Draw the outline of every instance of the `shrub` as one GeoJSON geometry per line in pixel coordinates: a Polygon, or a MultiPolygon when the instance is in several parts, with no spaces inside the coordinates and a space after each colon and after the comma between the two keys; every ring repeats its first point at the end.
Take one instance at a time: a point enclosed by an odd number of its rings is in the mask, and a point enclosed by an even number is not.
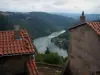
{"type": "Polygon", "coordinates": [[[54,53],[47,50],[45,53],[46,54],[41,54],[39,53],[37,54],[35,60],[36,58],[36,62],[44,62],[50,64],[54,64],[59,65],[57,64],[62,65],[66,62],[67,58],[67,57],[64,58],[63,56],[59,56],[58,53],[54,53]]]}
{"type": "Polygon", "coordinates": [[[44,61],[45,62],[46,62],[50,64],[59,64],[60,62],[60,56],[56,53],[48,53],[50,54],[45,54],[44,61]]]}

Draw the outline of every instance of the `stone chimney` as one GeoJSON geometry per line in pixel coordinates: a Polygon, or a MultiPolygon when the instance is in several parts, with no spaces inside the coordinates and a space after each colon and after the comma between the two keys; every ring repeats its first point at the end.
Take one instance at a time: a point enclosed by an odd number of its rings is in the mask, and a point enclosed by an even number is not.
{"type": "Polygon", "coordinates": [[[14,28],[15,35],[15,39],[20,39],[20,26],[19,25],[15,25],[14,28]]]}
{"type": "Polygon", "coordinates": [[[86,19],[85,21],[84,11],[82,11],[82,15],[80,17],[80,21],[82,24],[85,23],[86,19]]]}

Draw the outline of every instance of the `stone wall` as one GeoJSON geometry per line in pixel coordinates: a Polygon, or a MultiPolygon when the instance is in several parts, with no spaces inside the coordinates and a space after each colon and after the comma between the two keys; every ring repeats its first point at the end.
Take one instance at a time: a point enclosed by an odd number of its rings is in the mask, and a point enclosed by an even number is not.
{"type": "Polygon", "coordinates": [[[100,38],[92,28],[87,25],[82,25],[84,26],[78,27],[77,28],[70,31],[70,38],[69,42],[70,40],[68,55],[69,55],[70,63],[71,70],[73,73],[73,75],[83,75],[84,73],[88,73],[86,74],[90,75],[93,73],[91,72],[100,71],[100,54],[99,56],[100,50],[100,38]]]}

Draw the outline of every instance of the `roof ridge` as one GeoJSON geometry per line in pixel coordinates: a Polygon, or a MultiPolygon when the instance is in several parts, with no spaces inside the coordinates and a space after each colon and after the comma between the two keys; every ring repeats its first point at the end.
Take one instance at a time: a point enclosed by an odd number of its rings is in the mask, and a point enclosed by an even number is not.
{"type": "Polygon", "coordinates": [[[73,29],[81,26],[87,24],[99,35],[100,35],[100,22],[88,21],[86,22],[81,24],[73,27],[68,30],[71,31],[73,29]]]}

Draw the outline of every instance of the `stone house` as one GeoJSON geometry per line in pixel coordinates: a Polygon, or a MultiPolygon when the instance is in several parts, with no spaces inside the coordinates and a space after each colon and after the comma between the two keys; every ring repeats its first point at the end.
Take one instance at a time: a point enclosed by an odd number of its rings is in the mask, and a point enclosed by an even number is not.
{"type": "MultiPolygon", "coordinates": [[[[69,61],[69,65],[68,65],[70,70],[72,74],[73,75],[100,75],[100,22],[86,22],[85,19],[84,13],[83,11],[82,16],[80,16],[80,18],[81,24],[80,24],[69,29],[70,38],[69,41],[68,53],[69,61]]],[[[63,74],[64,75],[68,74],[67,73],[67,68],[66,68],[63,74]]]]}
{"type": "Polygon", "coordinates": [[[25,30],[18,30],[16,26],[15,31],[11,30],[5,31],[0,31],[0,75],[38,75],[37,67],[36,67],[33,56],[35,52],[34,51],[34,47],[32,42],[29,36],[27,31],[25,30]]]}

